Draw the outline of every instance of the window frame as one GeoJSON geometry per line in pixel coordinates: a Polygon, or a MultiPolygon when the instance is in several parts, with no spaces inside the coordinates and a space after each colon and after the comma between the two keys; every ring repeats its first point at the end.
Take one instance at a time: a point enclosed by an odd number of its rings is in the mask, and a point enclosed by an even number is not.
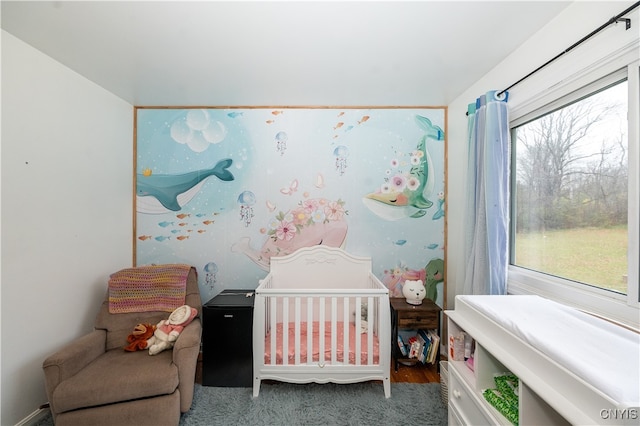
{"type": "MultiPolygon", "coordinates": [[[[508,294],[537,294],[600,316],[640,331],[640,233],[639,229],[640,211],[638,192],[640,188],[640,149],[638,140],[640,132],[640,63],[637,53],[626,49],[614,58],[609,57],[607,63],[585,70],[554,85],[544,93],[522,102],[511,113],[509,126],[511,130],[529,121],[590,94],[597,90],[626,78],[628,85],[628,153],[629,183],[628,206],[628,287],[626,295],[569,280],[513,265],[510,257],[508,269],[507,290],[508,294]]],[[[515,197],[511,197],[510,208],[513,216],[515,197]]],[[[511,166],[515,171],[515,155],[512,155],[511,166]]],[[[515,229],[511,226],[510,235],[513,242],[515,229]]],[[[511,173],[512,186],[515,180],[515,173],[511,173]]]]}

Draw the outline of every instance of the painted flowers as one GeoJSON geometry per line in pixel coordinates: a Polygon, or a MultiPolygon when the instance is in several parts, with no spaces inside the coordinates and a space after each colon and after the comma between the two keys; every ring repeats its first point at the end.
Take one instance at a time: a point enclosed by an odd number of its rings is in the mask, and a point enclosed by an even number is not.
{"type": "Polygon", "coordinates": [[[267,233],[274,241],[290,241],[298,235],[303,232],[305,228],[313,226],[317,224],[326,224],[332,222],[342,221],[349,212],[344,207],[345,202],[340,199],[333,201],[323,198],[315,198],[313,199],[306,199],[299,202],[296,208],[286,212],[279,212],[269,224],[269,229],[267,233]]]}
{"type": "Polygon", "coordinates": [[[411,191],[412,192],[418,190],[420,187],[421,181],[420,179],[423,174],[423,162],[425,161],[424,154],[421,150],[414,150],[409,155],[409,162],[410,168],[408,172],[403,172],[399,170],[394,174],[392,176],[393,169],[397,169],[406,163],[397,159],[393,159],[390,164],[392,169],[387,169],[386,173],[389,177],[385,179],[385,182],[381,185],[380,190],[382,193],[411,191]]]}

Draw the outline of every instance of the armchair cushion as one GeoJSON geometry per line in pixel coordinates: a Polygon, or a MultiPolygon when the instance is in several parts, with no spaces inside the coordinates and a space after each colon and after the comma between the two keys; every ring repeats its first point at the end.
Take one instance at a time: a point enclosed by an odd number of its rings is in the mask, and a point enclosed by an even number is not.
{"type": "Polygon", "coordinates": [[[106,352],[74,376],[62,382],[53,392],[53,403],[59,412],[64,412],[80,408],[84,408],[155,396],[172,394],[178,386],[179,382],[177,366],[172,362],[172,351],[167,351],[151,357],[146,351],[132,352],[125,352],[120,348],[106,352]],[[96,382],[101,385],[96,387],[96,382]]]}
{"type": "Polygon", "coordinates": [[[165,395],[152,398],[139,399],[112,405],[107,405],[61,413],[55,417],[55,426],[101,425],[136,426],[148,425],[159,426],[179,425],[180,416],[178,391],[171,395],[165,395]]]}
{"type": "Polygon", "coordinates": [[[168,318],[169,313],[161,312],[151,312],[112,314],[108,313],[108,301],[104,300],[95,321],[95,328],[106,331],[106,344],[105,348],[107,351],[118,348],[121,349],[127,344],[127,337],[131,332],[136,324],[143,323],[156,324],[161,320],[168,318]]]}

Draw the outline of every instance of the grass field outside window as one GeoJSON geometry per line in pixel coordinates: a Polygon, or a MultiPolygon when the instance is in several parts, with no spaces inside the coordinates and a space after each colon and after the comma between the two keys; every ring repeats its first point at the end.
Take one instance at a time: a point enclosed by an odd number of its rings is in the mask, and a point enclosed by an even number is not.
{"type": "Polygon", "coordinates": [[[581,228],[565,230],[553,230],[544,232],[518,233],[516,241],[517,264],[524,268],[539,271],[543,271],[548,274],[625,294],[627,290],[627,227],[615,227],[613,228],[581,228]]]}

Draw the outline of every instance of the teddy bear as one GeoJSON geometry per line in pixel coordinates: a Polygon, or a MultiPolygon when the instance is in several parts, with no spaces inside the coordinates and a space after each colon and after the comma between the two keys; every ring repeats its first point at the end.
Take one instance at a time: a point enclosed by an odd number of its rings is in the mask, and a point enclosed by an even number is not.
{"type": "Polygon", "coordinates": [[[406,280],[403,286],[402,291],[407,303],[414,305],[421,305],[423,300],[426,295],[426,290],[422,280],[410,281],[412,280],[406,280]]]}
{"type": "Polygon", "coordinates": [[[173,311],[170,315],[168,319],[159,321],[153,335],[148,341],[149,355],[155,355],[167,349],[172,348],[179,335],[186,326],[194,319],[197,314],[197,309],[193,308],[188,305],[182,305],[173,311]]]}
{"type": "Polygon", "coordinates": [[[146,349],[148,346],[148,339],[152,337],[156,329],[156,326],[151,324],[145,323],[138,323],[134,328],[133,332],[127,336],[127,341],[129,344],[124,347],[124,350],[131,352],[146,349]]]}

